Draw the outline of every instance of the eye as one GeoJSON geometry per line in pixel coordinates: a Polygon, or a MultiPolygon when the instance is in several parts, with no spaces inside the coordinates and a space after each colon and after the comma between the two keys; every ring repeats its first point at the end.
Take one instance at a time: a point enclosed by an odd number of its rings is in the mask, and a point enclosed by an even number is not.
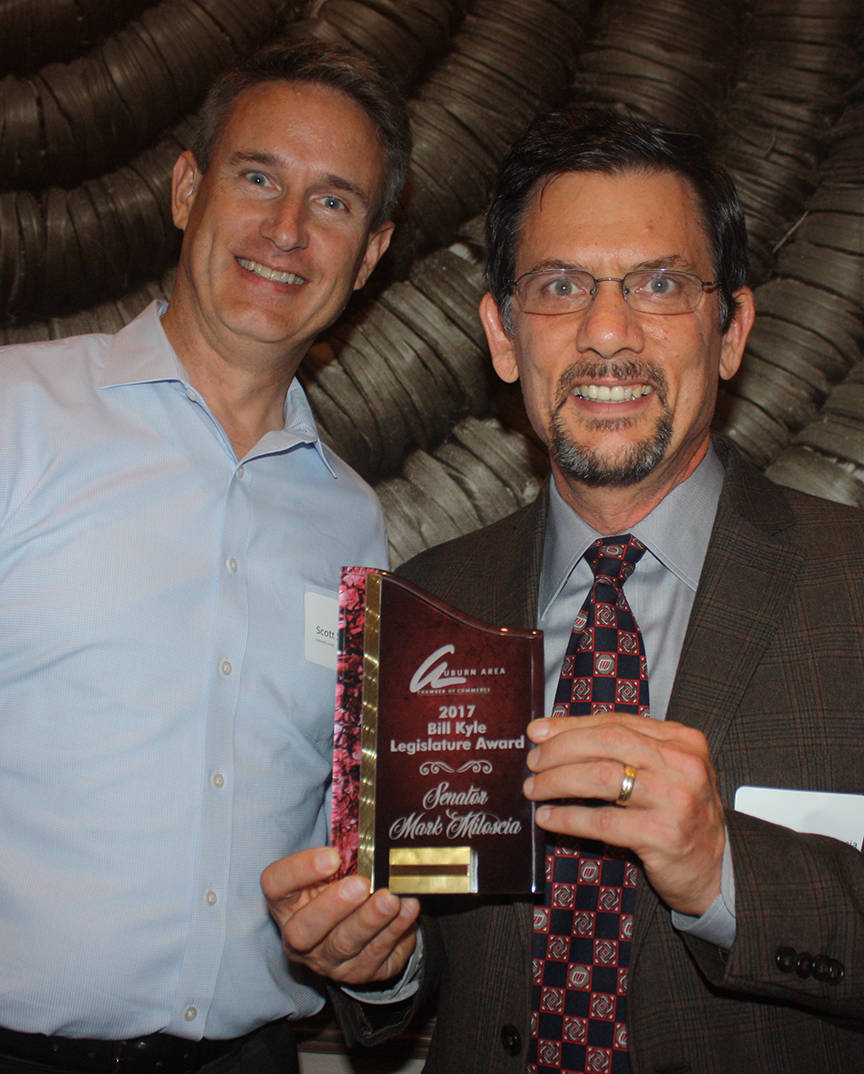
{"type": "Polygon", "coordinates": [[[581,281],[568,275],[556,274],[545,279],[538,278],[541,293],[546,297],[552,299],[570,299],[585,293],[585,288],[581,281]]]}
{"type": "Polygon", "coordinates": [[[640,290],[648,294],[663,297],[676,295],[682,290],[682,282],[675,273],[661,272],[656,272],[647,275],[644,280],[639,280],[635,289],[640,290]]]}
{"type": "Polygon", "coordinates": [[[247,181],[254,185],[263,187],[269,185],[269,178],[263,173],[259,171],[254,171],[244,174],[247,181]]]}
{"type": "Polygon", "coordinates": [[[320,199],[321,203],[324,207],[338,212],[347,211],[348,206],[341,198],[334,195],[326,195],[320,199]]]}

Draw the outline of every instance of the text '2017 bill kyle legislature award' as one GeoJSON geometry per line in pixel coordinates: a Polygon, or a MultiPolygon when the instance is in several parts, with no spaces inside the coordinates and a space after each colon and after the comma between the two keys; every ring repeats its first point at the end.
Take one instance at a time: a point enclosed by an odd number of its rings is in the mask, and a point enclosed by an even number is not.
{"type": "Polygon", "coordinates": [[[533,823],[533,807],[522,794],[527,749],[526,724],[543,712],[543,637],[539,631],[502,629],[474,620],[388,572],[361,568],[344,568],[339,599],[339,644],[333,779],[333,842],[342,855],[344,874],[356,870],[376,888],[384,886],[397,893],[530,893],[542,883],[542,842],[533,823]]]}

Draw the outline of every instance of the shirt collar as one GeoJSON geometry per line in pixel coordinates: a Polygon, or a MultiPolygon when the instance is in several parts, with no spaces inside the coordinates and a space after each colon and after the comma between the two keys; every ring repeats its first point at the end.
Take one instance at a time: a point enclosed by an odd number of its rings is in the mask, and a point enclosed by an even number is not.
{"type": "Polygon", "coordinates": [[[101,376],[96,386],[102,389],[163,381],[176,381],[186,387],[191,387],[185,370],[170,344],[161,325],[161,318],[167,308],[167,303],[158,299],[152,303],[134,319],[112,337],[101,376]]]}
{"type": "MultiPolygon", "coordinates": [[[[706,455],[690,477],[667,494],[650,514],[630,530],[664,566],[695,592],[709,542],[726,471],[710,444],[706,455]]],[[[594,539],[609,534],[599,534],[580,517],[563,499],[550,477],[549,510],[539,597],[541,615],[560,592],[578,562],[594,539]]]]}
{"type": "MultiPolygon", "coordinates": [[[[206,407],[206,403],[190,382],[188,375],[162,328],[161,318],[167,309],[167,303],[157,299],[112,338],[97,387],[101,389],[174,381],[206,407]]],[[[254,456],[280,453],[301,443],[312,445],[330,473],[336,479],[336,473],[328,458],[303,388],[295,377],[289,386],[283,407],[284,425],[282,429],[268,432],[253,449],[254,456]]]]}

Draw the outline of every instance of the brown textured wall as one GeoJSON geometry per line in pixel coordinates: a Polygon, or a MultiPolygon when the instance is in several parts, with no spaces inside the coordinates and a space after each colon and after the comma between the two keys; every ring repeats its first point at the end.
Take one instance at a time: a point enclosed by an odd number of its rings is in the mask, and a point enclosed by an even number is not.
{"type": "Polygon", "coordinates": [[[326,439],[376,486],[388,516],[394,561],[500,516],[531,497],[544,472],[543,456],[527,433],[517,393],[494,382],[474,309],[482,291],[482,213],[496,165],[509,142],[538,110],[569,100],[608,105],[705,134],[739,181],[747,213],[759,318],[740,374],[723,393],[718,423],[775,480],[864,506],[864,18],[859,0],[532,0],[162,0],[5,0],[0,15],[0,343],[114,329],[170,287],[178,243],[168,215],[169,168],[184,145],[205,85],[233,56],[285,33],[348,41],[374,52],[409,97],[416,149],[397,239],[376,284],[313,349],[302,375],[326,439]]]}

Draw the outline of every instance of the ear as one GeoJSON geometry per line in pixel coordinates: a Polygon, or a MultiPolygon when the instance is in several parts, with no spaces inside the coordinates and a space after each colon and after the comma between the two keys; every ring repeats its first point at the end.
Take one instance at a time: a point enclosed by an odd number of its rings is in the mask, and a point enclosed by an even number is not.
{"type": "Polygon", "coordinates": [[[486,337],[494,368],[499,377],[506,382],[512,383],[519,379],[519,371],[512,339],[510,335],[505,329],[502,322],[499,308],[491,294],[487,292],[482,298],[479,307],[480,318],[486,337]]]}
{"type": "Polygon", "coordinates": [[[755,318],[755,306],[752,290],[748,287],[744,287],[735,292],[736,307],[733,319],[722,340],[719,368],[720,379],[729,380],[739,369],[748,337],[755,318]]]}
{"type": "Polygon", "coordinates": [[[368,236],[365,252],[354,282],[353,289],[357,290],[363,287],[380,259],[389,247],[395,224],[390,220],[368,236]]]}
{"type": "Polygon", "coordinates": [[[187,150],[180,155],[175,163],[172,176],[171,208],[173,220],[176,227],[181,230],[185,230],[200,182],[201,174],[194,156],[191,151],[187,150]]]}

